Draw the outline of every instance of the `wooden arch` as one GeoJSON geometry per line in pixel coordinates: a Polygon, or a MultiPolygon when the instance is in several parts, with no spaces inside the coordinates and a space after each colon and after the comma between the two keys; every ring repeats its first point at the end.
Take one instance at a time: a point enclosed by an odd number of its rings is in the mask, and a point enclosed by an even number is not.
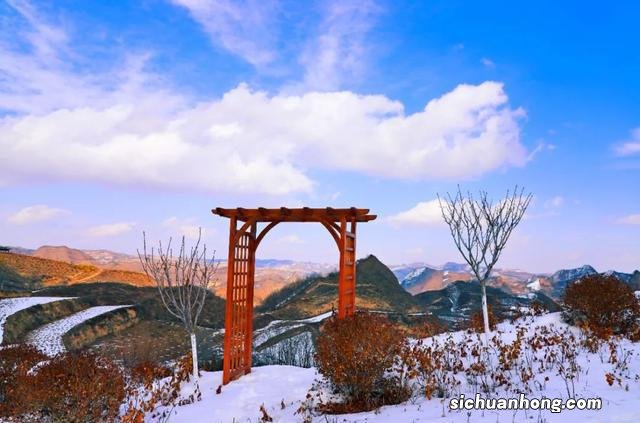
{"type": "Polygon", "coordinates": [[[343,318],[351,315],[355,312],[356,232],[356,223],[374,220],[377,216],[368,214],[369,209],[345,208],[283,208],[269,209],[264,208],[252,209],[237,208],[233,209],[218,208],[211,210],[215,214],[230,219],[229,245],[227,275],[224,348],[223,355],[223,385],[251,371],[253,302],[255,267],[255,251],[264,237],[273,227],[283,222],[319,222],[329,231],[336,243],[340,252],[338,295],[338,317],[343,318]],[[258,223],[268,224],[258,233],[258,223]]]}

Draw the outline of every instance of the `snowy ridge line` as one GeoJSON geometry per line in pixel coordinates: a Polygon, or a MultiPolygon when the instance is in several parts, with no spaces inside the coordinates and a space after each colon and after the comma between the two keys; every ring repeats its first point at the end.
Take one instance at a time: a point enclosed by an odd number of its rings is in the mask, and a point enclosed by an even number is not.
{"type": "Polygon", "coordinates": [[[94,317],[122,308],[130,307],[132,305],[120,305],[118,306],[97,306],[86,309],[67,317],[45,325],[33,331],[27,335],[26,343],[33,345],[45,354],[52,356],[66,351],[62,339],[65,334],[74,327],[94,317]]]}
{"type": "Polygon", "coordinates": [[[8,317],[13,314],[33,306],[58,301],[76,298],[77,297],[16,297],[14,298],[0,299],[0,343],[2,343],[4,326],[8,317]]]}

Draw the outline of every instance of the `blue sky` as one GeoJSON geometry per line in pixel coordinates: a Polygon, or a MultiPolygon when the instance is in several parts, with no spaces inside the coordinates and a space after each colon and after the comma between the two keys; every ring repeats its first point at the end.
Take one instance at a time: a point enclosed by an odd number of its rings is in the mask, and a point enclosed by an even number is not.
{"type": "MultiPolygon", "coordinates": [[[[0,5],[0,243],[27,247],[54,244],[135,252],[144,229],[154,238],[193,234],[200,225],[210,248],[226,252],[227,222],[210,214],[211,207],[304,206],[367,207],[380,218],[359,228],[359,255],[374,253],[388,263],[420,261],[437,264],[459,258],[437,212],[436,194],[454,190],[457,184],[471,191],[485,189],[497,198],[518,183],[535,195],[531,209],[510,241],[499,265],[543,272],[590,263],[600,270],[613,268],[627,272],[640,267],[640,56],[637,52],[639,7],[633,3],[539,2],[515,5],[511,2],[238,1],[175,0],[171,1],[37,3],[13,0],[0,5]]],[[[333,242],[320,225],[292,224],[275,228],[261,246],[258,256],[329,262],[338,259],[333,242]]]]}

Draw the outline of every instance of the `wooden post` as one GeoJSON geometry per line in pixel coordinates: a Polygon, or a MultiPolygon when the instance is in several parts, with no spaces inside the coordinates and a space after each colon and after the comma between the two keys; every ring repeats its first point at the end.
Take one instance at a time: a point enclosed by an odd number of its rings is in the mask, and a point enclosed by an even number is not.
{"type": "Polygon", "coordinates": [[[254,287],[255,269],[255,253],[257,245],[256,243],[257,223],[254,223],[251,227],[251,236],[249,240],[247,276],[246,303],[244,351],[245,353],[244,361],[245,367],[244,374],[251,373],[252,355],[253,316],[254,287]]]}
{"type": "Polygon", "coordinates": [[[340,225],[340,242],[339,247],[340,257],[338,281],[338,318],[342,319],[347,316],[346,291],[345,269],[347,268],[346,261],[346,220],[341,218],[340,225]]]}
{"type": "Polygon", "coordinates": [[[229,383],[231,379],[230,368],[231,370],[231,348],[234,319],[234,303],[233,299],[234,291],[234,277],[235,255],[235,238],[237,227],[237,220],[233,216],[230,220],[229,243],[227,266],[226,306],[225,309],[225,331],[224,340],[223,363],[223,384],[229,383]]]}

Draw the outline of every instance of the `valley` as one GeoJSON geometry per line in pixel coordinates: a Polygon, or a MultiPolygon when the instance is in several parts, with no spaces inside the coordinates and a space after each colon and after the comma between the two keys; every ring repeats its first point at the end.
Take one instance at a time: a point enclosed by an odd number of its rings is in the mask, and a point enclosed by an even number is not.
{"type": "MultiPolygon", "coordinates": [[[[3,298],[0,302],[0,322],[3,343],[28,342],[51,354],[66,350],[90,349],[129,364],[148,359],[165,361],[175,359],[189,352],[188,337],[177,321],[165,312],[155,288],[145,275],[124,268],[134,268],[132,256],[102,250],[84,251],[61,247],[43,247],[36,250],[21,250],[22,254],[0,253],[0,285],[3,298]]],[[[279,260],[259,260],[257,264],[254,327],[254,363],[259,364],[311,364],[312,348],[322,320],[330,316],[337,306],[337,274],[330,265],[279,260]]],[[[466,328],[473,314],[480,310],[480,292],[465,264],[449,263],[438,267],[420,263],[388,267],[372,255],[357,261],[357,307],[386,315],[409,329],[428,320],[435,321],[448,330],[466,328]]],[[[488,289],[488,302],[499,319],[512,318],[518,310],[539,302],[549,311],[557,311],[563,288],[581,277],[596,273],[591,266],[575,269],[563,269],[551,275],[538,275],[518,270],[498,269],[492,275],[488,289]]],[[[208,297],[198,330],[200,361],[211,369],[220,369],[224,324],[224,285],[219,281],[208,297]]],[[[640,283],[640,271],[632,274],[609,272],[636,290],[640,283]]],[[[219,279],[227,274],[222,262],[216,274],[219,279]]]]}

